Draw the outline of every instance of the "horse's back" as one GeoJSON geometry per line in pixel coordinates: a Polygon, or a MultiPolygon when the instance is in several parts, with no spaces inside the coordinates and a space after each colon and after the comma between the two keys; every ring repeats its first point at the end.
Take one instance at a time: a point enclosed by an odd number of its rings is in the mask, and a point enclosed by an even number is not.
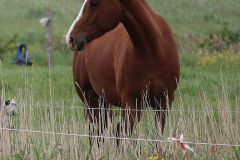
{"type": "MultiPolygon", "coordinates": [[[[170,65],[176,65],[180,66],[179,61],[179,57],[178,48],[176,42],[175,37],[171,28],[169,24],[163,17],[156,13],[155,15],[156,25],[159,27],[161,40],[161,44],[160,44],[165,55],[165,57],[168,57],[169,64],[172,63],[174,63],[170,65]]],[[[179,68],[181,67],[176,67],[179,68]]]]}
{"type": "MultiPolygon", "coordinates": [[[[174,83],[174,92],[177,87],[176,82],[178,83],[180,74],[180,66],[178,49],[175,37],[171,28],[168,22],[161,16],[156,13],[155,16],[156,20],[156,24],[157,24],[160,30],[161,44],[160,44],[162,49],[161,49],[163,53],[165,58],[163,63],[165,64],[164,68],[168,68],[168,71],[165,71],[167,74],[169,78],[174,77],[174,82],[170,82],[173,83],[174,83]]],[[[166,82],[169,82],[169,80],[166,80],[166,82]]],[[[162,71],[163,72],[164,72],[164,70],[162,71]]],[[[170,85],[171,87],[171,84],[170,85]]]]}

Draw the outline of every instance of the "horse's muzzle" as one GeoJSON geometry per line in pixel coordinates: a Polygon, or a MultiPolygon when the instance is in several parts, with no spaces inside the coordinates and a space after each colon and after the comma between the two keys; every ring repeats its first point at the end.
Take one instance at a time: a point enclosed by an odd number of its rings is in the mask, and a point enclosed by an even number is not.
{"type": "Polygon", "coordinates": [[[74,39],[71,37],[67,40],[66,41],[68,48],[72,50],[73,51],[83,51],[85,48],[85,43],[86,42],[82,41],[79,43],[74,42],[74,39]]]}

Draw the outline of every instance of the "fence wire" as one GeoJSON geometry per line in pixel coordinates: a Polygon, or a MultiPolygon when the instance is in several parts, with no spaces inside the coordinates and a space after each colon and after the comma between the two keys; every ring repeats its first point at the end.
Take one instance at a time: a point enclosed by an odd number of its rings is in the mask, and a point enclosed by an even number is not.
{"type": "MultiPolygon", "coordinates": [[[[148,108],[142,109],[128,109],[130,108],[123,109],[119,107],[120,108],[90,108],[80,107],[68,106],[64,106],[58,105],[60,106],[48,105],[32,104],[28,104],[26,105],[28,106],[42,107],[46,107],[51,108],[51,107],[56,108],[62,108],[77,109],[94,110],[99,110],[116,111],[137,111],[146,112],[159,111],[176,112],[184,112],[206,113],[236,113],[240,113],[240,111],[234,110],[222,111],[224,110],[178,110],[170,109],[166,110],[158,109],[152,109],[148,108]]],[[[25,105],[27,104],[21,104],[21,105],[25,105]]]]}
{"type": "MultiPolygon", "coordinates": [[[[98,136],[82,134],[78,134],[64,133],[54,132],[42,131],[18,129],[2,128],[0,128],[0,130],[16,131],[21,132],[37,133],[46,134],[62,135],[67,136],[87,137],[96,138],[113,139],[123,140],[134,141],[138,141],[155,142],[172,143],[174,143],[171,141],[162,140],[152,139],[147,139],[129,138],[122,137],[104,136],[98,136]]],[[[222,146],[236,147],[240,147],[240,144],[226,144],[214,143],[196,142],[182,142],[185,144],[202,145],[222,146]]]]}

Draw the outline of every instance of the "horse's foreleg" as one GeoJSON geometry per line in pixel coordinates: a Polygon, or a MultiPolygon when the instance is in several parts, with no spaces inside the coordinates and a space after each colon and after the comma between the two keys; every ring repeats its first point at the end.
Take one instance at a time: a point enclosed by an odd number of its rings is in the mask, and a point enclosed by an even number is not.
{"type": "MultiPolygon", "coordinates": [[[[158,133],[162,132],[162,136],[164,134],[164,130],[166,121],[166,118],[168,113],[168,109],[170,109],[173,101],[174,99],[174,92],[173,94],[169,94],[168,97],[167,97],[163,97],[160,102],[160,106],[155,106],[156,111],[155,118],[155,125],[158,132],[157,131],[157,135],[160,136],[158,133]],[[169,101],[167,103],[167,98],[168,98],[169,101]]],[[[158,151],[161,152],[162,152],[161,142],[156,142],[156,146],[158,151]]]]}
{"type": "MultiPolygon", "coordinates": [[[[94,102],[93,99],[90,104],[90,106],[87,110],[89,121],[89,140],[90,146],[93,142],[93,139],[96,139],[91,136],[95,135],[100,136],[104,135],[105,130],[108,128],[109,123],[111,123],[112,116],[112,112],[111,110],[112,106],[105,102],[103,102],[99,101],[99,97],[96,101],[96,98],[94,102]]],[[[98,137],[100,138],[95,138],[97,139],[98,145],[100,145],[100,141],[102,138],[98,137]]]]}
{"type": "MultiPolygon", "coordinates": [[[[127,137],[131,136],[133,130],[134,124],[139,122],[142,115],[142,112],[139,110],[137,110],[136,104],[132,103],[126,103],[126,101],[120,103],[123,105],[125,105],[126,106],[122,106],[123,112],[123,114],[120,122],[119,123],[118,122],[116,135],[118,138],[123,137],[127,137]]],[[[117,144],[119,147],[121,139],[117,139],[117,144]]]]}
{"type": "Polygon", "coordinates": [[[166,115],[167,103],[167,99],[166,97],[162,97],[158,106],[155,107],[156,111],[155,118],[155,125],[158,132],[159,133],[161,132],[163,135],[165,126],[166,119],[166,115]]]}
{"type": "Polygon", "coordinates": [[[171,109],[173,101],[174,101],[174,92],[172,93],[168,93],[170,94],[166,97],[161,98],[160,105],[161,106],[155,106],[156,111],[157,109],[155,116],[155,124],[158,131],[162,130],[161,131],[162,135],[164,132],[165,125],[166,121],[167,113],[168,115],[168,110],[171,109]],[[167,100],[168,98],[168,102],[167,100]],[[161,130],[160,128],[161,126],[161,130]]]}

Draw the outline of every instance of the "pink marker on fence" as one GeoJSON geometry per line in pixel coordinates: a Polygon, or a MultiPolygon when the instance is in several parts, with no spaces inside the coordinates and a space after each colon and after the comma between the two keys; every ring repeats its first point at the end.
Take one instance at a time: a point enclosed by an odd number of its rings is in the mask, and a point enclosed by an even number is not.
{"type": "Polygon", "coordinates": [[[174,141],[180,143],[181,148],[185,156],[186,153],[186,150],[189,150],[193,152],[194,154],[195,155],[196,155],[194,151],[194,149],[183,143],[183,133],[180,137],[180,139],[172,138],[171,137],[166,139],[169,141],[174,141]]]}

